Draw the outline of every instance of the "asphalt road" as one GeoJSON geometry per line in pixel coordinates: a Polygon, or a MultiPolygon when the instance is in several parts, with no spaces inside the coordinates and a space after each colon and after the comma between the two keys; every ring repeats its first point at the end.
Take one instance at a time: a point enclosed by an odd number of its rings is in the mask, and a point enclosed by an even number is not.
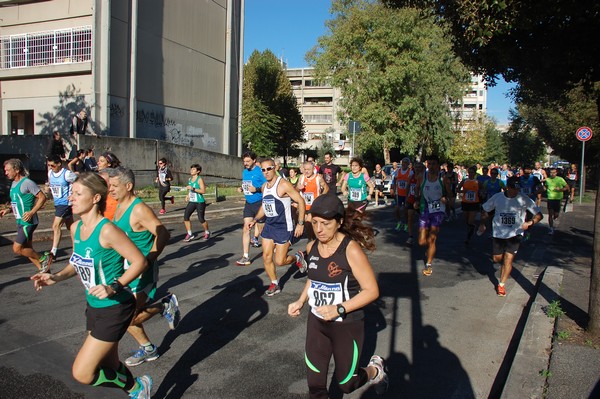
{"type": "MultiPolygon", "coordinates": [[[[532,238],[519,252],[512,278],[507,285],[508,295],[504,298],[497,297],[494,290],[496,279],[490,260],[491,239],[476,236],[470,248],[463,245],[466,228],[461,220],[444,224],[438,242],[438,254],[432,277],[422,277],[423,249],[403,246],[407,233],[396,233],[392,207],[371,211],[373,225],[377,231],[377,250],[369,256],[378,278],[382,297],[367,309],[366,338],[362,358],[363,366],[374,352],[387,359],[391,384],[387,398],[493,397],[499,393],[511,360],[518,328],[539,274],[550,260],[545,247],[548,240],[544,226],[536,226],[532,238]]],[[[153,398],[303,398],[307,396],[304,361],[305,317],[294,319],[287,316],[287,305],[298,297],[306,279],[292,267],[281,267],[278,271],[283,287],[282,293],[272,298],[262,295],[268,284],[258,249],[251,250],[252,265],[240,268],[233,263],[241,256],[241,210],[230,214],[211,214],[208,218],[213,235],[211,239],[183,243],[183,223],[168,223],[172,238],[161,259],[159,294],[171,291],[178,295],[183,319],[176,331],[169,331],[164,320],[158,316],[146,324],[148,334],[159,347],[160,359],[132,368],[134,375],[149,374],[154,378],[153,398]]],[[[36,270],[28,262],[13,255],[10,246],[1,246],[0,254],[0,297],[2,301],[0,318],[0,398],[106,398],[127,397],[115,389],[81,386],[70,377],[70,368],[85,335],[83,286],[75,278],[36,293],[28,277],[36,270]]],[[[123,360],[135,348],[134,339],[126,335],[119,345],[123,360]]],[[[55,268],[66,263],[69,241],[63,240],[55,268]]],[[[373,390],[367,387],[345,397],[364,398],[376,397],[373,390]]],[[[301,240],[293,249],[303,248],[307,240],[301,240]]],[[[47,242],[34,244],[39,249],[49,246],[47,242]]],[[[165,222],[176,222],[178,218],[164,218],[165,222]]]]}

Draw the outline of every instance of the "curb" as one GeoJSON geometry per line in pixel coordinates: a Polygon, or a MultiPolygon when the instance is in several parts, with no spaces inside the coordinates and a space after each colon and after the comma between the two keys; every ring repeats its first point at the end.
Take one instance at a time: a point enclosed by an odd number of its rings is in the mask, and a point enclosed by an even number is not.
{"type": "Polygon", "coordinates": [[[563,279],[563,269],[555,266],[548,266],[544,271],[541,284],[530,309],[522,335],[502,393],[500,398],[541,398],[545,396],[546,378],[542,373],[548,369],[552,347],[553,337],[556,319],[547,317],[545,310],[550,303],[559,297],[558,293],[563,279]]]}

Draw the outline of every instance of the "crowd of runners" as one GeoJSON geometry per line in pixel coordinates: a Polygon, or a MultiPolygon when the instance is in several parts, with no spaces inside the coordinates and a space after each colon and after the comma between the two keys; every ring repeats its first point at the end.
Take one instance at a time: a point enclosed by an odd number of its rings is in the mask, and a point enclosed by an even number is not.
{"type": "MultiPolygon", "coordinates": [[[[93,150],[81,151],[69,162],[56,153],[48,156],[48,194],[30,179],[21,161],[12,158],[4,163],[4,173],[12,183],[10,191],[11,207],[0,211],[0,217],[13,213],[17,223],[17,233],[13,246],[14,253],[29,259],[39,271],[32,278],[37,291],[77,275],[85,287],[87,304],[86,327],[89,333],[74,362],[73,377],[83,384],[120,388],[134,398],[149,398],[152,386],[151,376],[133,377],[129,368],[160,357],[157,348],[145,332],[143,323],[155,315],[162,315],[171,329],[175,329],[181,316],[176,295],[171,293],[162,298],[156,298],[160,255],[169,241],[170,235],[152,209],[135,195],[135,177],[132,170],[122,165],[115,153],[105,152],[95,161],[93,150]],[[40,254],[33,249],[33,234],[39,223],[37,213],[45,204],[48,196],[54,201],[53,241],[51,249],[40,254]],[[74,247],[67,265],[53,273],[63,225],[70,231],[74,247]],[[122,363],[118,356],[118,343],[127,331],[140,347],[122,363]]],[[[370,174],[360,158],[352,158],[347,174],[333,162],[332,153],[326,153],[320,166],[309,157],[299,168],[284,169],[272,158],[259,158],[252,151],[242,155],[243,169],[239,190],[245,197],[240,258],[234,263],[241,267],[250,265],[250,247],[261,248],[263,264],[270,283],[264,294],[269,298],[281,293],[276,267],[294,265],[308,278],[299,299],[289,305],[288,314],[296,318],[307,301],[309,306],[305,357],[310,398],[326,398],[329,360],[334,357],[336,379],[342,392],[351,392],[369,382],[379,394],[385,392],[388,382],[383,359],[375,354],[365,368],[357,367],[364,335],[363,308],[380,295],[374,273],[365,252],[375,250],[373,230],[363,220],[369,205],[389,204],[383,185],[388,176],[379,163],[370,174]],[[289,254],[291,244],[303,236],[309,240],[306,250],[289,254]]],[[[429,276],[433,273],[437,239],[443,224],[457,219],[457,208],[461,210],[465,224],[465,245],[470,245],[474,234],[483,235],[488,229],[492,244],[493,261],[500,264],[501,274],[496,290],[498,296],[506,296],[505,285],[521,242],[527,239],[530,227],[542,220],[541,199],[547,197],[549,234],[553,234],[561,210],[574,196],[574,190],[579,176],[575,164],[561,178],[556,168],[543,169],[538,162],[533,167],[511,168],[507,164],[465,167],[440,162],[436,156],[427,156],[423,163],[406,158],[392,164],[390,197],[396,220],[395,230],[405,235],[405,244],[411,246],[416,242],[425,249],[422,275],[429,276]]],[[[186,230],[185,243],[199,238],[192,228],[190,217],[195,211],[204,231],[201,239],[208,240],[212,237],[205,217],[206,203],[202,166],[195,162],[190,168],[183,222],[186,230]]],[[[159,188],[160,214],[166,213],[166,201],[174,202],[174,196],[168,196],[173,178],[167,159],[161,158],[157,164],[156,182],[159,188]]]]}

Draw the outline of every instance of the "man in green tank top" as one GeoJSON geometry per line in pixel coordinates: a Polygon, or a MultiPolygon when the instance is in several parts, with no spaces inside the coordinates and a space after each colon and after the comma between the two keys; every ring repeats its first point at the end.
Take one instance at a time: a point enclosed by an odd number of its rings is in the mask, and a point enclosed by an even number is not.
{"type": "Polygon", "coordinates": [[[136,297],[136,313],[128,331],[140,346],[125,362],[128,366],[135,366],[147,361],[156,360],[159,356],[157,348],[150,340],[145,331],[143,323],[159,313],[164,316],[169,324],[170,329],[175,329],[180,317],[177,299],[174,294],[170,294],[157,303],[149,304],[154,301],[158,279],[158,269],[157,258],[161,254],[171,236],[154,213],[152,209],[134,194],[135,176],[130,168],[119,167],[109,171],[109,193],[118,203],[113,221],[115,225],[124,231],[127,235],[146,257],[148,262],[148,267],[145,272],[128,285],[136,297]]]}
{"type": "Polygon", "coordinates": [[[11,208],[0,210],[0,218],[7,214],[12,212],[15,217],[17,225],[17,235],[13,244],[13,252],[17,255],[26,257],[43,273],[49,271],[49,256],[41,256],[34,250],[32,244],[33,234],[39,223],[37,211],[42,208],[46,201],[46,196],[32,180],[28,178],[22,161],[13,158],[4,162],[4,172],[7,178],[12,181],[10,190],[11,208]]]}
{"type": "Polygon", "coordinates": [[[567,182],[561,177],[557,175],[557,168],[550,168],[550,176],[545,179],[543,183],[547,196],[548,217],[549,229],[548,235],[553,235],[554,231],[554,222],[559,216],[562,199],[563,201],[564,192],[569,192],[570,188],[567,182]]]}

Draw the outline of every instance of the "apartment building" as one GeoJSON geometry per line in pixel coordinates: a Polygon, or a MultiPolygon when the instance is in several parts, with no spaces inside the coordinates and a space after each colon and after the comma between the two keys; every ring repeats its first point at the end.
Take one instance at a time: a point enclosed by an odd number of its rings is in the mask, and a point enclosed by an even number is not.
{"type": "MultiPolygon", "coordinates": [[[[298,102],[298,106],[305,122],[305,148],[321,148],[323,140],[330,140],[334,145],[338,164],[348,164],[350,159],[353,155],[354,138],[353,131],[358,129],[352,122],[347,126],[341,124],[338,116],[341,109],[339,103],[341,95],[340,89],[326,85],[319,85],[314,76],[314,68],[306,68],[287,68],[286,73],[298,102]]],[[[478,112],[486,112],[487,94],[485,83],[482,77],[473,75],[471,79],[471,86],[464,96],[461,103],[451,104],[451,110],[457,122],[457,126],[465,127],[477,117],[478,112]]]]}
{"type": "Polygon", "coordinates": [[[73,116],[81,110],[86,110],[95,133],[104,135],[137,138],[151,138],[226,154],[239,154],[241,141],[238,133],[238,119],[241,94],[241,78],[244,0],[135,0],[127,1],[93,0],[0,0],[0,134],[32,135],[49,134],[56,130],[67,134],[73,116]]]}

